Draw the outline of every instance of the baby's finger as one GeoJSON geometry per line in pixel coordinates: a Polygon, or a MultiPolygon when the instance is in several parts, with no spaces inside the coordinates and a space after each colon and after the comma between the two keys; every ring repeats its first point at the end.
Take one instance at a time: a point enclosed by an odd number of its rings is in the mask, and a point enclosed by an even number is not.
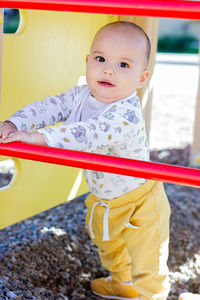
{"type": "Polygon", "coordinates": [[[2,136],[2,132],[4,124],[4,123],[0,121],[0,138],[2,136]]]}
{"type": "Polygon", "coordinates": [[[2,138],[0,141],[2,143],[10,143],[16,141],[20,141],[21,139],[20,140],[20,136],[19,132],[13,132],[15,133],[10,133],[6,138],[2,138]]]}
{"type": "Polygon", "coordinates": [[[1,131],[2,131],[1,135],[2,133],[2,138],[4,139],[8,137],[8,136],[11,132],[11,129],[8,127],[3,127],[1,131]]]}
{"type": "Polygon", "coordinates": [[[1,122],[3,124],[0,124],[0,137],[5,138],[8,136],[11,131],[11,128],[4,125],[6,124],[1,122]]]}

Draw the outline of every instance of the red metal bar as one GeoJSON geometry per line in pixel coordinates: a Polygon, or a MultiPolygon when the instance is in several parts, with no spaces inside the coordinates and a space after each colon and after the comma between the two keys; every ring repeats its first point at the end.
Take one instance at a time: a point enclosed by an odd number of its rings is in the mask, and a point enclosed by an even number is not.
{"type": "Polygon", "coordinates": [[[110,14],[125,15],[137,15],[159,17],[181,18],[192,19],[200,19],[200,1],[182,0],[115,0],[48,0],[0,0],[0,7],[9,8],[14,8],[33,9],[44,10],[67,11],[79,12],[100,13],[110,14]]]}
{"type": "Polygon", "coordinates": [[[41,146],[16,142],[15,143],[5,144],[0,144],[0,155],[15,157],[49,163],[62,165],[94,170],[107,172],[131,176],[139,177],[171,183],[196,187],[200,187],[200,170],[189,168],[157,163],[134,160],[124,158],[120,158],[84,152],[61,149],[41,146]]]}

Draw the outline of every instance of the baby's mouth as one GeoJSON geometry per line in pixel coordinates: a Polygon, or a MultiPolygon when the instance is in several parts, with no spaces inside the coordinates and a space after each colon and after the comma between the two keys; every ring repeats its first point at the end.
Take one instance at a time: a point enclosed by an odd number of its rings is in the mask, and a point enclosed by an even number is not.
{"type": "Polygon", "coordinates": [[[97,81],[97,82],[100,86],[107,87],[115,87],[115,86],[112,82],[104,80],[100,81],[97,81]]]}

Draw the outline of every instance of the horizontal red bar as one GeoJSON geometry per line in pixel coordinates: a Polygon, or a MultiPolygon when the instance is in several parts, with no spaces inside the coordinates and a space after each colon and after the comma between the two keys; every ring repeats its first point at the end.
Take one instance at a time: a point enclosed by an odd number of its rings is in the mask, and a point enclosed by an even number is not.
{"type": "Polygon", "coordinates": [[[115,157],[84,152],[61,149],[41,146],[16,142],[15,143],[5,144],[0,144],[0,155],[3,155],[11,157],[15,157],[49,163],[94,170],[119,174],[155,180],[196,187],[200,187],[200,170],[196,169],[157,163],[115,157]]]}
{"type": "Polygon", "coordinates": [[[44,10],[67,11],[79,12],[100,13],[110,14],[125,15],[136,15],[145,16],[162,17],[175,18],[196,19],[200,19],[200,1],[178,0],[173,1],[171,0],[87,0],[83,1],[79,0],[0,0],[0,7],[9,8],[33,9],[44,10]]]}

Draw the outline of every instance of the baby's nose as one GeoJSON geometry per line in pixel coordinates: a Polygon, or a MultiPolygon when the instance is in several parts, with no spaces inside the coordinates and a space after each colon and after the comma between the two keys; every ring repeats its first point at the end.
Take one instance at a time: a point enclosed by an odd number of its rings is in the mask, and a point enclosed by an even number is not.
{"type": "Polygon", "coordinates": [[[104,67],[106,68],[103,69],[103,73],[106,75],[113,76],[114,74],[114,68],[112,66],[108,65],[104,67]]]}
{"type": "Polygon", "coordinates": [[[106,75],[113,76],[113,73],[110,71],[105,70],[104,73],[106,75]]]}

